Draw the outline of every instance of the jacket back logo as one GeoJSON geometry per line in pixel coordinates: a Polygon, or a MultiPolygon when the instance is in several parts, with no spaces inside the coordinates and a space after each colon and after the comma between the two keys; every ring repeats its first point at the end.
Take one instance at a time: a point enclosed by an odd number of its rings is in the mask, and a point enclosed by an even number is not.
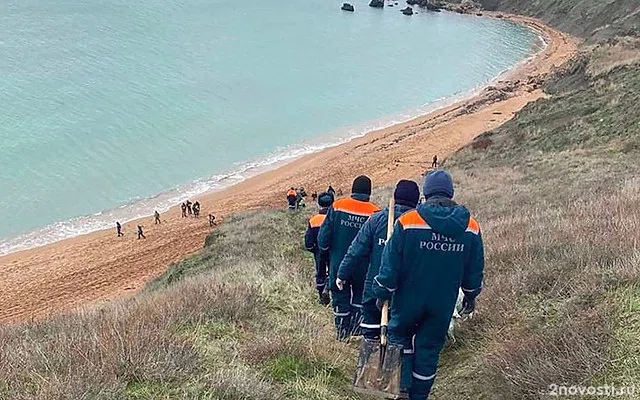
{"type": "Polygon", "coordinates": [[[368,217],[364,216],[360,216],[348,214],[346,219],[341,219],[340,221],[340,225],[358,229],[360,229],[365,222],[367,221],[368,217]]]}
{"type": "Polygon", "coordinates": [[[464,243],[456,243],[454,239],[441,234],[435,232],[431,232],[431,241],[419,241],[419,247],[421,250],[424,249],[436,251],[451,252],[464,252],[464,243]]]}

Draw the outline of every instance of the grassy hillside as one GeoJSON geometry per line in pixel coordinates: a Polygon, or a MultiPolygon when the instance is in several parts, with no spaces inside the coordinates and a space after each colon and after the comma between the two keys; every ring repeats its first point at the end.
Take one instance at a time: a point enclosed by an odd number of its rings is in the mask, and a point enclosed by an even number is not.
{"type": "Polygon", "coordinates": [[[636,0],[478,0],[477,2],[487,9],[534,16],[568,33],[595,41],[618,35],[626,36],[633,35],[637,36],[640,32],[640,3],[636,0]]]}
{"type": "MultiPolygon", "coordinates": [[[[545,86],[550,97],[527,106],[509,123],[478,138],[444,163],[456,179],[458,200],[469,205],[483,227],[487,253],[486,287],[478,302],[478,316],[460,329],[457,342],[445,348],[433,399],[545,399],[549,384],[628,384],[640,382],[640,106],[640,40],[622,35],[599,43],[597,36],[615,26],[617,34],[634,18],[633,1],[547,0],[484,0],[485,5],[537,15],[572,32],[587,35],[596,32],[579,57],[563,71],[549,78],[545,86]],[[606,7],[605,19],[590,14],[606,7]]],[[[211,234],[201,252],[173,266],[138,296],[95,309],[31,324],[0,328],[0,399],[359,399],[349,388],[358,344],[343,344],[335,342],[330,311],[316,304],[311,257],[302,249],[301,238],[308,215],[274,211],[237,215],[211,234]]],[[[378,201],[388,197],[389,188],[378,191],[378,201]]]]}

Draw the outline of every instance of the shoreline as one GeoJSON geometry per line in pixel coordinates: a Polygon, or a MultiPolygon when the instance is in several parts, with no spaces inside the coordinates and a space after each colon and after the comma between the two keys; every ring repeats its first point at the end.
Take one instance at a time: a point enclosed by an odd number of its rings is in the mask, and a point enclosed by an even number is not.
{"type": "MultiPolygon", "coordinates": [[[[98,232],[111,230],[116,220],[126,224],[152,217],[154,209],[163,214],[178,206],[185,200],[199,199],[225,190],[255,176],[277,169],[309,155],[340,146],[380,130],[390,128],[439,111],[455,104],[469,100],[478,95],[488,86],[494,85],[501,80],[507,79],[510,73],[524,65],[546,49],[548,45],[544,31],[523,23],[537,35],[537,39],[542,43],[534,43],[529,56],[491,78],[466,91],[460,92],[374,120],[361,122],[351,126],[336,129],[318,138],[313,138],[276,149],[262,156],[235,164],[233,168],[202,178],[198,178],[147,198],[139,198],[133,201],[89,214],[51,223],[39,228],[0,240],[0,268],[2,264],[2,257],[25,251],[34,250],[59,242],[98,232]],[[353,130],[357,132],[344,134],[353,130]]],[[[487,12],[487,18],[492,16],[487,12]]]]}
{"type": "MultiPolygon", "coordinates": [[[[386,185],[399,178],[415,176],[426,169],[434,153],[443,159],[478,135],[503,123],[526,104],[544,96],[539,87],[539,77],[549,72],[572,56],[577,49],[575,40],[531,18],[502,14],[505,19],[526,25],[546,37],[546,46],[537,54],[506,71],[486,86],[473,91],[468,97],[407,121],[370,132],[341,144],[326,147],[322,150],[289,160],[285,164],[257,174],[224,189],[199,195],[197,199],[202,205],[202,218],[183,220],[176,205],[163,214],[164,224],[153,226],[151,217],[136,219],[123,225],[125,237],[119,240],[111,229],[84,234],[32,249],[15,252],[0,257],[0,267],[5,273],[0,282],[0,321],[7,322],[36,318],[133,293],[150,279],[162,272],[172,263],[200,249],[209,230],[206,215],[212,211],[220,220],[240,211],[268,208],[284,208],[284,192],[290,186],[304,186],[309,193],[322,190],[331,184],[347,193],[351,179],[360,173],[368,173],[376,187],[386,185]],[[148,240],[134,240],[135,224],[144,224],[148,240]]],[[[487,17],[499,14],[486,12],[487,17]]]]}

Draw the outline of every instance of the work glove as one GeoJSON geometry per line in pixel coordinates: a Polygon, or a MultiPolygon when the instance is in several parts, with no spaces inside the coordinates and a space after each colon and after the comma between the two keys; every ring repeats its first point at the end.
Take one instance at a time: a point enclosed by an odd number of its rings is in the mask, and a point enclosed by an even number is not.
{"type": "Polygon", "coordinates": [[[475,309],[475,298],[472,298],[468,296],[464,296],[464,298],[462,302],[462,309],[459,314],[462,318],[466,318],[471,316],[475,309]]]}
{"type": "Polygon", "coordinates": [[[327,306],[330,302],[330,296],[328,291],[326,287],[325,290],[321,293],[319,295],[319,303],[324,306],[327,306]]]}
{"type": "Polygon", "coordinates": [[[344,284],[347,282],[340,279],[341,278],[336,278],[336,285],[337,287],[341,292],[344,288],[344,284]]]}

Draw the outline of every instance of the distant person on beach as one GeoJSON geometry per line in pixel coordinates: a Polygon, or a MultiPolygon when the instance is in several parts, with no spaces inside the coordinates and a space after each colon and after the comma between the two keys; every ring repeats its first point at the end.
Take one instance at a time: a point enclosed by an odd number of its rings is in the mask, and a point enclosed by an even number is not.
{"type": "Polygon", "coordinates": [[[340,188],[336,191],[338,192],[334,195],[338,197],[339,197],[343,196],[343,192],[341,188],[340,188]]]}
{"type": "Polygon", "coordinates": [[[154,211],[154,222],[155,224],[159,224],[161,223],[160,216],[159,212],[157,211],[158,210],[154,211]]]}
{"type": "Polygon", "coordinates": [[[188,200],[186,202],[187,212],[188,210],[188,215],[192,215],[192,202],[188,200]]]}
{"type": "Polygon", "coordinates": [[[187,207],[185,202],[184,201],[181,205],[182,217],[183,218],[187,217],[187,207]]]}
{"type": "Polygon", "coordinates": [[[216,225],[216,221],[215,223],[216,218],[214,214],[210,213],[208,216],[209,220],[209,226],[212,227],[216,225]]]}
{"type": "Polygon", "coordinates": [[[291,187],[287,192],[286,196],[288,204],[288,208],[291,210],[295,210],[296,208],[297,197],[297,193],[294,187],[291,187]]]}
{"type": "Polygon", "coordinates": [[[143,232],[143,227],[140,225],[138,225],[137,228],[138,239],[141,239],[139,238],[147,239],[146,238],[143,232]]]}
{"type": "Polygon", "coordinates": [[[313,201],[316,202],[316,201],[318,197],[318,195],[316,191],[314,191],[311,196],[313,201]]]}
{"type": "Polygon", "coordinates": [[[437,169],[438,167],[438,159],[437,155],[434,155],[432,163],[432,167],[433,169],[437,169]]]}
{"type": "Polygon", "coordinates": [[[335,199],[336,193],[335,189],[331,186],[333,185],[329,185],[328,190],[327,188],[327,193],[334,197],[335,199]]]}
{"type": "Polygon", "coordinates": [[[296,208],[302,208],[306,207],[305,199],[307,196],[307,194],[304,188],[305,187],[301,187],[295,192],[297,193],[296,208]]]}
{"type": "Polygon", "coordinates": [[[124,234],[122,232],[122,227],[118,220],[116,223],[117,235],[118,237],[122,237],[124,234]]]}
{"type": "Polygon", "coordinates": [[[198,218],[199,217],[200,209],[200,204],[197,200],[193,205],[193,209],[194,217],[198,218]]]}

